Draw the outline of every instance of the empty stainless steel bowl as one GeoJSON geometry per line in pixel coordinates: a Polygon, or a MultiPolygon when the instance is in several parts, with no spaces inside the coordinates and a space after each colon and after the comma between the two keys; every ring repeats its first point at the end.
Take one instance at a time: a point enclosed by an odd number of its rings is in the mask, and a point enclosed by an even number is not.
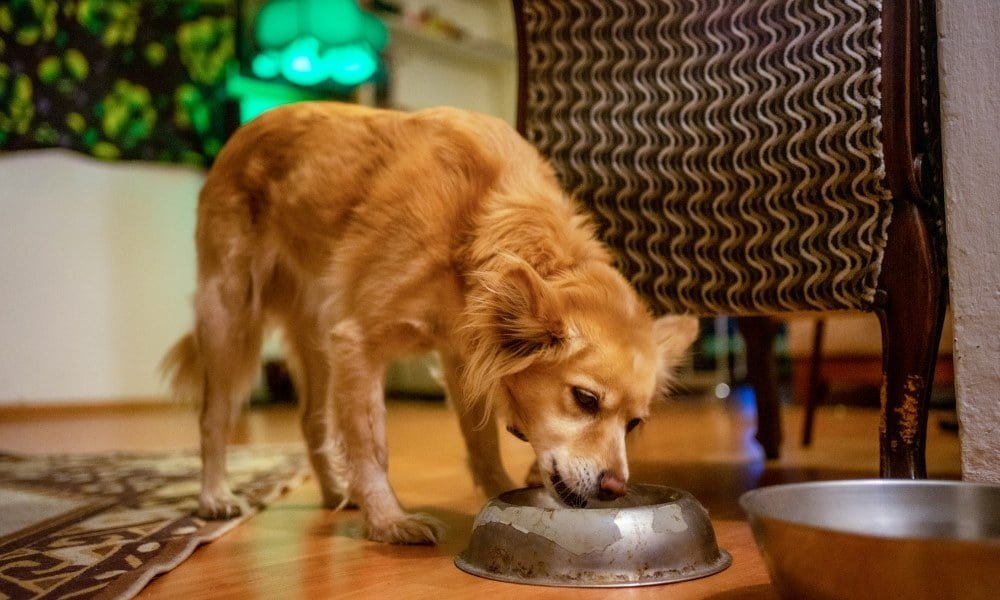
{"type": "Polygon", "coordinates": [[[944,481],[859,480],[781,485],[758,489],[744,494],[739,501],[748,515],[754,536],[777,590],[783,598],[800,600],[819,599],[983,599],[1000,597],[1000,486],[944,481]]]}
{"type": "Polygon", "coordinates": [[[662,486],[633,485],[625,497],[614,502],[592,503],[595,508],[577,509],[556,507],[543,488],[523,488],[505,493],[487,503],[475,520],[468,548],[455,559],[456,566],[468,573],[501,581],[541,585],[580,587],[616,587],[661,584],[698,578],[722,571],[731,564],[731,555],[719,548],[706,510],[687,492],[662,486]]]}

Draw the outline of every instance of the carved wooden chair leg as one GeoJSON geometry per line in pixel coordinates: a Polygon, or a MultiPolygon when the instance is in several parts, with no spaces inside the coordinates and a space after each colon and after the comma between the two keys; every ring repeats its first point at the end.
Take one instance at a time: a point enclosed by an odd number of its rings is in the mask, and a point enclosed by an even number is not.
{"type": "Polygon", "coordinates": [[[824,398],[824,388],[821,371],[822,361],[822,347],[825,331],[825,318],[819,318],[815,321],[812,351],[810,361],[806,402],[801,444],[804,448],[811,445],[815,413],[816,408],[824,398]]]}
{"type": "Polygon", "coordinates": [[[882,416],[880,426],[880,471],[882,478],[926,478],[925,449],[928,407],[946,300],[946,289],[942,256],[932,242],[928,229],[917,208],[911,204],[902,206],[897,204],[893,216],[874,309],[881,323],[883,344],[882,416]]]}
{"type": "Polygon", "coordinates": [[[773,348],[773,344],[778,325],[773,319],[761,316],[737,318],[737,322],[746,344],[748,380],[754,389],[757,407],[757,432],[755,437],[762,447],[767,459],[775,459],[779,457],[782,438],[781,418],[777,387],[777,368],[773,348]]]}

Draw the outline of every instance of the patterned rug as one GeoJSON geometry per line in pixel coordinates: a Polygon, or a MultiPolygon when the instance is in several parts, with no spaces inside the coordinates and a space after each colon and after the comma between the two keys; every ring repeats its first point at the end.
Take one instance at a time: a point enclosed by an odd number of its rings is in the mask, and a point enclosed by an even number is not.
{"type": "MultiPolygon", "coordinates": [[[[21,456],[0,454],[0,600],[74,598],[125,599],[136,595],[152,578],[177,566],[200,545],[218,538],[253,514],[226,521],[205,521],[195,516],[201,464],[195,451],[175,453],[53,456],[21,456]]],[[[283,447],[233,448],[228,456],[229,480],[235,492],[248,500],[255,512],[304,480],[309,470],[303,453],[283,447]]]]}

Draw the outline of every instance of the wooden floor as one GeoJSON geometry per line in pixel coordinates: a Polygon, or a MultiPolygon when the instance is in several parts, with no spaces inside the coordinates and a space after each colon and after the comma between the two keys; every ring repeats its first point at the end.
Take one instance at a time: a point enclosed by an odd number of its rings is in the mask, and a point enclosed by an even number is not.
{"type": "MultiPolygon", "coordinates": [[[[439,547],[393,547],[369,542],[359,537],[361,519],[358,511],[332,512],[319,508],[319,492],[312,480],[221,539],[201,549],[175,570],[157,579],[142,592],[139,598],[463,598],[474,597],[534,599],[565,597],[567,590],[497,583],[466,575],[452,565],[453,556],[465,546],[474,515],[485,500],[474,489],[465,468],[457,422],[442,404],[414,401],[393,401],[389,405],[390,477],[404,506],[440,517],[448,526],[447,540],[439,547]]],[[[649,588],[573,591],[573,598],[763,599],[776,597],[737,502],[740,493],[761,485],[802,480],[869,477],[877,475],[876,410],[823,407],[817,415],[814,447],[806,451],[796,447],[802,413],[794,408],[784,410],[786,443],[782,459],[766,464],[752,439],[753,413],[714,401],[674,401],[659,408],[649,423],[638,433],[630,451],[634,481],[661,483],[689,490],[710,510],[720,546],[731,551],[735,561],[727,571],[701,580],[649,588]]],[[[190,448],[197,444],[195,418],[186,409],[166,406],[134,406],[79,409],[0,409],[0,450],[28,453],[190,448]]],[[[298,440],[297,417],[292,407],[251,410],[236,432],[235,443],[274,443],[298,440]]],[[[941,431],[932,412],[928,460],[931,477],[958,478],[960,465],[957,436],[941,431]]],[[[520,479],[532,460],[528,446],[504,434],[504,455],[509,471],[520,479]]]]}

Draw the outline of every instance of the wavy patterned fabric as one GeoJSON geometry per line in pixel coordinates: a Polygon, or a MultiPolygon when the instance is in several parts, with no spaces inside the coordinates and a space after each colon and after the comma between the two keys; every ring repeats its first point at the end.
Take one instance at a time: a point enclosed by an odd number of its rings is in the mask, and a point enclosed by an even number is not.
{"type": "Polygon", "coordinates": [[[551,160],[565,188],[592,209],[603,237],[616,252],[620,268],[659,311],[734,314],[865,307],[872,302],[891,212],[880,143],[880,0],[529,0],[522,2],[519,41],[523,46],[523,133],[551,160]]]}

